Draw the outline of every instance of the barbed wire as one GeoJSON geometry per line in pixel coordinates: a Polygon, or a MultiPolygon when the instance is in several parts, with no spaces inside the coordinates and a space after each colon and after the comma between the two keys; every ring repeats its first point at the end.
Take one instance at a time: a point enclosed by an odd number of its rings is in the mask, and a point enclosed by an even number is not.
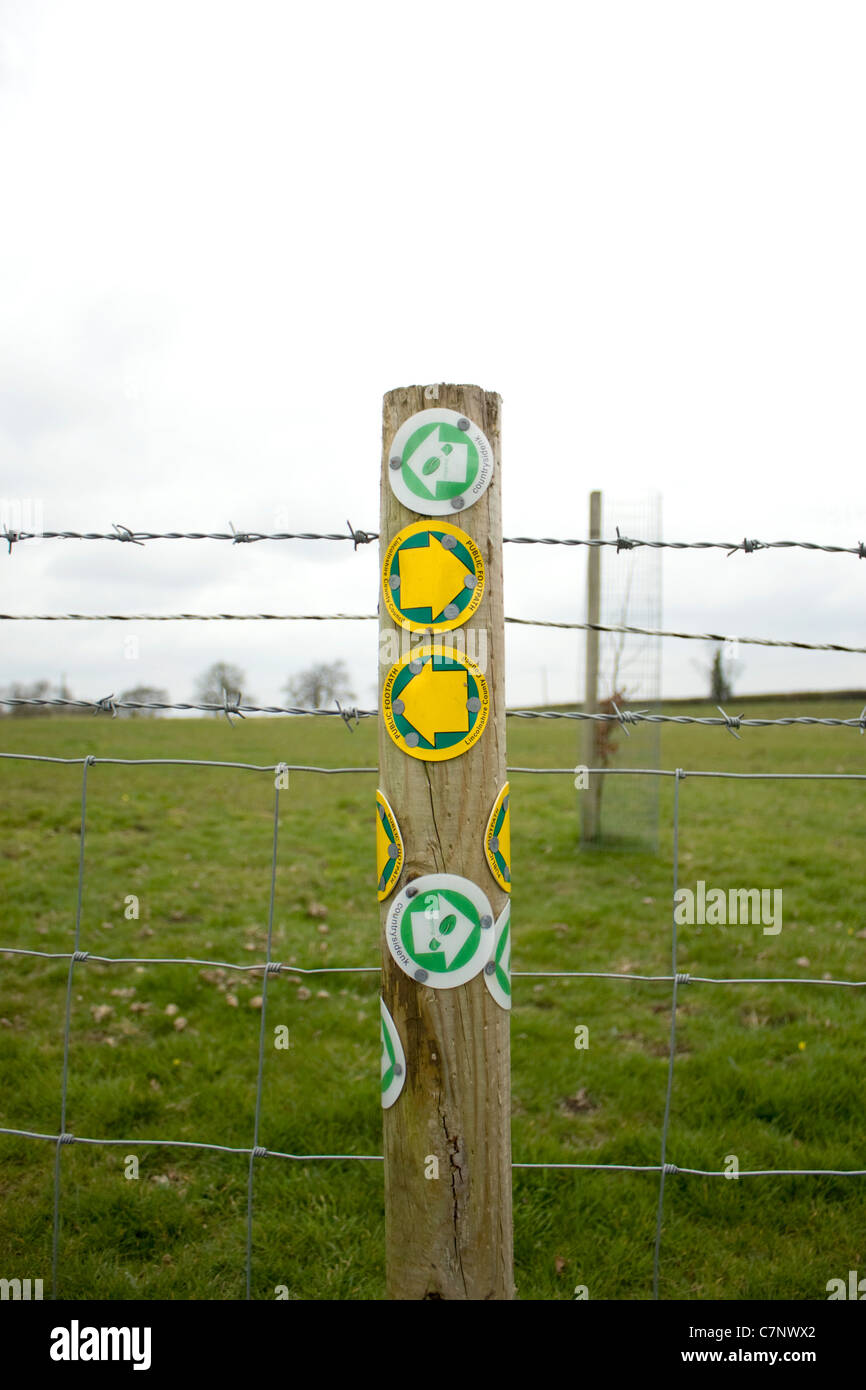
{"type": "MultiPolygon", "coordinates": [[[[210,540],[246,544],[268,541],[352,541],[354,550],[379,538],[379,533],[357,529],[347,522],[348,532],[317,533],[305,532],[237,532],[230,522],[230,532],[137,531],[114,522],[112,532],[67,530],[34,532],[4,528],[1,535],[11,553],[13,545],[30,540],[64,540],[109,541],[140,545],[157,540],[210,540]]],[[[866,543],[860,541],[854,547],[795,540],[763,541],[746,537],[741,541],[674,541],[631,538],[621,535],[618,526],[616,538],[565,538],[520,536],[503,538],[506,544],[559,546],[572,547],[612,547],[618,552],[642,548],[686,550],[721,549],[732,555],[740,551],[748,555],[761,550],[794,548],[815,552],[850,554],[866,559],[866,543]]]]}
{"type": "MultiPolygon", "coordinates": [[[[524,618],[505,616],[505,624],[565,630],[586,631],[711,642],[806,650],[866,654],[866,647],[855,647],[834,643],[812,643],[796,640],[760,638],[708,632],[694,633],[634,626],[524,618]]],[[[94,622],[157,622],[274,621],[287,622],[376,621],[379,615],[374,613],[357,614],[343,613],[321,614],[277,614],[261,612],[244,614],[224,613],[207,614],[191,613],[158,614],[148,613],[126,614],[18,614],[0,613],[0,621],[55,622],[77,621],[94,622]]]]}
{"type": "MultiPolygon", "coordinates": [[[[378,717],[377,709],[333,709],[245,705],[240,703],[240,695],[233,699],[226,692],[223,704],[119,700],[112,695],[93,700],[53,697],[0,697],[0,704],[12,707],[59,707],[91,710],[94,714],[109,713],[114,718],[119,709],[135,710],[190,711],[225,715],[230,723],[233,716],[243,718],[247,714],[264,714],[300,717],[338,717],[349,726],[363,719],[378,717]]],[[[630,724],[661,723],[725,727],[738,739],[738,729],[747,727],[818,726],[852,727],[866,733],[866,705],[859,716],[847,719],[801,715],[771,718],[729,716],[719,707],[720,716],[671,715],[646,711],[619,710],[615,705],[613,712],[506,709],[506,715],[513,718],[583,720],[620,724],[628,737],[630,724]]]]}

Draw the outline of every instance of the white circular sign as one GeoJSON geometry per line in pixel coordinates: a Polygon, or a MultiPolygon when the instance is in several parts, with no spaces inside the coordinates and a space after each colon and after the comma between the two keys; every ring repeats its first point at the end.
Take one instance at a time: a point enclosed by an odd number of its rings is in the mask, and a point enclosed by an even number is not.
{"type": "Polygon", "coordinates": [[[392,902],[386,921],[386,940],[392,957],[404,972],[419,983],[431,988],[452,988],[467,982],[479,973],[491,958],[495,942],[494,917],[489,901],[481,889],[467,879],[449,874],[432,874],[419,877],[405,887],[392,902]]]}
{"type": "Polygon", "coordinates": [[[388,474],[393,492],[406,507],[425,516],[439,516],[461,511],[477,502],[489,485],[493,475],[494,459],[492,447],[482,430],[470,420],[456,411],[444,408],[433,408],[416,413],[401,426],[391,443],[388,460],[388,474]]]}

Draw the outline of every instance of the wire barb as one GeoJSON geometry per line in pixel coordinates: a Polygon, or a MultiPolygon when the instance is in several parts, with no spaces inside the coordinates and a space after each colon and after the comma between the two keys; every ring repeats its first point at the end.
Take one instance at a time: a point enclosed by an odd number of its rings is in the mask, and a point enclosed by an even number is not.
{"type": "Polygon", "coordinates": [[[143,540],[137,539],[135,533],[129,528],[121,524],[111,523],[115,534],[114,539],[123,542],[144,546],[143,540]]]}
{"type": "Polygon", "coordinates": [[[611,701],[617,720],[627,736],[630,737],[628,725],[638,723],[643,715],[647,714],[648,710],[636,711],[620,711],[614,701],[611,701]]]}
{"type": "Polygon", "coordinates": [[[340,716],[351,734],[359,724],[360,718],[357,708],[353,707],[344,711],[338,698],[334,700],[340,716]]]}
{"type": "Polygon", "coordinates": [[[232,701],[227,690],[223,689],[223,711],[229,723],[232,728],[232,715],[236,715],[238,718],[245,719],[245,715],[240,708],[240,704],[243,696],[239,690],[232,701]]]}
{"type": "Polygon", "coordinates": [[[744,538],[743,542],[735,546],[729,550],[727,558],[741,549],[747,554],[764,548],[768,548],[766,543],[753,539],[744,538]]]}
{"type": "Polygon", "coordinates": [[[231,521],[229,524],[233,539],[232,540],[233,545],[245,543],[251,543],[253,536],[249,533],[236,531],[231,521]]]}
{"type": "Polygon", "coordinates": [[[740,736],[737,731],[740,727],[741,721],[744,717],[744,711],[740,716],[734,717],[728,716],[720,706],[716,706],[724,720],[725,726],[734,737],[739,740],[740,736]]]}
{"type": "Polygon", "coordinates": [[[634,548],[636,543],[634,540],[621,536],[619,528],[617,525],[616,530],[617,541],[616,539],[616,552],[618,553],[622,550],[630,550],[634,548]]]}
{"type": "Polygon", "coordinates": [[[117,709],[115,701],[114,694],[100,699],[94,702],[94,714],[105,713],[110,713],[113,719],[117,717],[117,709]]]}
{"type": "Polygon", "coordinates": [[[367,544],[378,538],[376,533],[368,532],[361,530],[356,530],[353,526],[350,520],[347,519],[347,526],[349,530],[349,535],[353,542],[353,550],[356,552],[359,544],[367,544]]]}
{"type": "Polygon", "coordinates": [[[13,545],[21,540],[21,534],[14,530],[10,530],[8,526],[4,525],[3,534],[3,539],[7,542],[8,548],[8,554],[11,554],[13,545]]]}

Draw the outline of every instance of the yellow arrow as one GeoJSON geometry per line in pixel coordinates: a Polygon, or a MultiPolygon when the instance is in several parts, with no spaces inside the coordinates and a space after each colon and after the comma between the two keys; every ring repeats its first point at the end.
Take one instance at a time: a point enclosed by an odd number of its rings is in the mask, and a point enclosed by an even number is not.
{"type": "Polygon", "coordinates": [[[432,620],[463,591],[466,575],[470,572],[454,553],[443,546],[435,535],[430,533],[428,546],[401,549],[398,558],[400,573],[400,609],[430,608],[432,620]]]}
{"type": "Polygon", "coordinates": [[[463,671],[434,671],[432,661],[427,661],[419,674],[403,688],[404,716],[429,744],[435,744],[436,732],[469,732],[469,716],[467,708],[467,673],[463,671]]]}

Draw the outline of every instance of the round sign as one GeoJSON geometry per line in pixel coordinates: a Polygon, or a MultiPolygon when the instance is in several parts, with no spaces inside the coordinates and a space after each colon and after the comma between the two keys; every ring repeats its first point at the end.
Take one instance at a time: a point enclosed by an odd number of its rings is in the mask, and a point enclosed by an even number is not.
{"type": "Polygon", "coordinates": [[[486,679],[477,663],[450,647],[431,644],[418,646],[391,667],[383,685],[381,705],[385,725],[392,740],[408,755],[426,761],[443,761],[459,756],[476,743],[484,730],[489,712],[490,698],[486,679]]]}
{"type": "Polygon", "coordinates": [[[495,948],[490,960],[484,966],[484,982],[495,1001],[504,1009],[511,1010],[511,974],[510,970],[511,954],[511,903],[507,903],[495,925],[495,948]]]}
{"type": "Polygon", "coordinates": [[[404,1050],[395,1024],[382,998],[380,998],[381,1036],[380,1088],[382,1108],[389,1108],[397,1100],[404,1086],[406,1077],[406,1064],[404,1050]]]}
{"type": "Polygon", "coordinates": [[[494,459],[492,447],[482,430],[459,412],[443,408],[433,408],[416,413],[405,422],[396,433],[389,449],[388,474],[393,492],[407,508],[425,515],[440,516],[463,509],[476,503],[488,486],[493,475],[494,459]]]}
{"type": "Polygon", "coordinates": [[[383,595],[388,612],[395,623],[407,629],[436,632],[454,629],[471,618],[481,603],[484,590],[484,564],[479,547],[465,532],[445,522],[420,521],[405,527],[395,535],[385,555],[382,570],[383,595]]]}
{"type": "Polygon", "coordinates": [[[487,897],[472,881],[450,874],[432,874],[417,878],[398,894],[388,912],[386,923],[386,940],[393,959],[407,975],[430,988],[451,988],[466,983],[482,970],[490,959],[495,945],[494,917],[487,897]]]}
{"type": "Polygon", "coordinates": [[[488,821],[485,833],[485,852],[491,872],[499,885],[507,892],[511,892],[510,843],[510,802],[509,783],[506,782],[497,797],[488,821]]]}
{"type": "Polygon", "coordinates": [[[377,788],[376,795],[376,849],[377,871],[377,892],[379,900],[383,901],[390,895],[400,875],[404,860],[404,850],[403,841],[395,815],[384,794],[377,788]]]}

